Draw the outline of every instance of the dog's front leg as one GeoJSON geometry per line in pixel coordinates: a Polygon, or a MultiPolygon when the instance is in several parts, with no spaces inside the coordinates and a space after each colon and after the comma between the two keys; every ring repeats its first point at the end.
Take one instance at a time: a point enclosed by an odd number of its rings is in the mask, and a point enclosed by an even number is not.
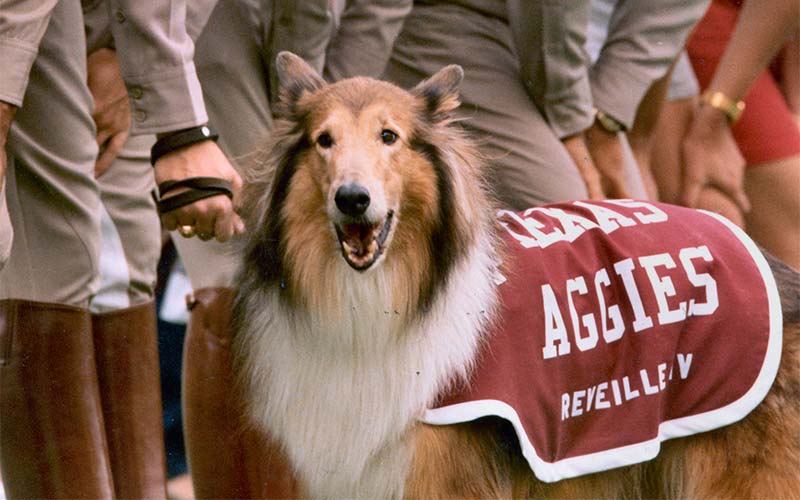
{"type": "Polygon", "coordinates": [[[405,487],[405,499],[469,499],[504,498],[509,499],[513,497],[512,478],[514,471],[513,457],[500,442],[502,434],[498,432],[498,423],[488,419],[482,419],[477,422],[446,426],[434,426],[419,424],[414,433],[414,454],[405,487]]]}

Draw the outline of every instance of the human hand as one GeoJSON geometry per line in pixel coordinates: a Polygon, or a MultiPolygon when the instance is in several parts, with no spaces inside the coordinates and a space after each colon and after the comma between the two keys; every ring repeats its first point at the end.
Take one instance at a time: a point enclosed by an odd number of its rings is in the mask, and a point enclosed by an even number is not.
{"type": "MultiPolygon", "coordinates": [[[[171,180],[181,180],[193,177],[217,177],[232,183],[233,201],[223,194],[203,199],[163,214],[162,220],[166,228],[171,231],[183,226],[191,226],[199,237],[204,240],[215,238],[222,243],[234,236],[244,232],[244,223],[234,209],[234,202],[239,200],[242,184],[242,179],[215,142],[209,140],[189,145],[166,154],[158,159],[155,165],[155,177],[158,184],[171,180]]],[[[175,189],[169,195],[176,195],[183,191],[175,189]]]]}
{"type": "Polygon", "coordinates": [[[733,138],[725,114],[709,106],[701,105],[696,110],[682,147],[683,168],[682,177],[682,203],[690,207],[697,207],[699,195],[705,187],[714,187],[736,204],[741,211],[747,213],[750,209],[750,204],[743,187],[745,162],[733,138]]]}
{"type": "Polygon", "coordinates": [[[630,192],[624,176],[625,157],[619,133],[607,131],[596,119],[592,125],[585,133],[587,147],[599,175],[603,193],[610,198],[630,198],[630,192]]]}
{"type": "Polygon", "coordinates": [[[586,144],[582,133],[570,136],[562,139],[562,143],[575,164],[586,186],[588,193],[589,199],[605,199],[601,183],[600,175],[593,161],[586,144]]]}
{"type": "Polygon", "coordinates": [[[116,51],[106,48],[101,48],[88,56],[87,60],[88,86],[94,101],[94,109],[92,116],[96,124],[97,134],[96,140],[100,149],[100,153],[95,164],[95,176],[99,177],[108,169],[124,145],[128,137],[130,129],[130,107],[126,88],[122,79],[117,58],[116,51]]]}

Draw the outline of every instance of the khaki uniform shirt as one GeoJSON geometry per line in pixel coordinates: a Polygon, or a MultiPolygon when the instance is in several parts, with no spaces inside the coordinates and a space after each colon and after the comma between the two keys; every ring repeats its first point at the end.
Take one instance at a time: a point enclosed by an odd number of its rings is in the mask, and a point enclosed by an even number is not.
{"type": "MultiPolygon", "coordinates": [[[[131,101],[132,124],[134,133],[155,133],[180,129],[204,123],[208,120],[193,61],[194,43],[218,0],[202,0],[165,2],[130,0],[82,0],[88,53],[105,46],[117,48],[121,70],[131,101]]],[[[377,62],[362,58],[351,62],[343,55],[367,38],[385,48],[378,52],[387,54],[409,7],[401,9],[398,17],[392,1],[311,0],[300,2],[289,0],[273,0],[269,6],[275,21],[271,35],[272,61],[280,50],[289,50],[301,56],[321,72],[324,63],[326,47],[337,24],[343,26],[333,47],[334,73],[353,75],[376,67],[377,62]]],[[[0,75],[0,99],[18,106],[22,104],[29,73],[56,0],[0,0],[0,56],[4,70],[0,75]]],[[[270,89],[277,89],[274,67],[270,69],[270,89]]]]}
{"type": "MultiPolygon", "coordinates": [[[[136,133],[154,133],[175,130],[205,123],[207,119],[200,86],[192,60],[194,47],[186,28],[186,1],[84,0],[82,4],[84,11],[89,14],[98,9],[104,9],[110,22],[110,30],[118,52],[122,74],[131,97],[133,128],[136,133]]],[[[21,107],[27,85],[29,74],[56,0],[0,0],[0,60],[4,69],[0,74],[0,99],[21,107]]]]}

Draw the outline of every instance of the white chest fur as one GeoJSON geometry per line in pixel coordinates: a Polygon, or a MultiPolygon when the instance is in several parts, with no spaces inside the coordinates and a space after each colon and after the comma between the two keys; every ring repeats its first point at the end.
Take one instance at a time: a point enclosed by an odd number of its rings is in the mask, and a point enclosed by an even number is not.
{"type": "Polygon", "coordinates": [[[337,313],[325,318],[287,311],[272,290],[251,298],[241,352],[246,356],[244,367],[249,382],[251,418],[285,445],[291,460],[310,495],[316,498],[400,498],[413,447],[406,431],[450,381],[467,373],[484,330],[493,312],[495,299],[493,276],[495,264],[487,242],[482,242],[454,271],[432,308],[413,325],[405,325],[392,307],[394,287],[390,274],[383,267],[361,276],[342,265],[336,293],[337,313]]]}

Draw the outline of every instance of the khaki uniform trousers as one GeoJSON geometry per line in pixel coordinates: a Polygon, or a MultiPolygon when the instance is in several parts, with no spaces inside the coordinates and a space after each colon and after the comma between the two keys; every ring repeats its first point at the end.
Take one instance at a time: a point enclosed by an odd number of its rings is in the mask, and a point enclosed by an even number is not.
{"type": "Polygon", "coordinates": [[[98,150],[92,113],[93,103],[87,85],[87,46],[80,0],[60,0],[54,8],[34,62],[24,99],[11,129],[6,151],[9,159],[5,205],[9,219],[0,222],[0,242],[13,237],[8,259],[0,274],[0,342],[4,353],[0,362],[0,456],[8,498],[166,498],[164,456],[155,316],[152,301],[161,236],[152,192],[154,179],[147,161],[150,138],[131,138],[119,158],[99,180],[95,180],[94,165],[98,150]]]}
{"type": "Polygon", "coordinates": [[[80,1],[60,1],[54,10],[31,73],[24,101],[10,130],[7,147],[8,163],[5,206],[10,224],[0,222],[0,242],[13,239],[8,259],[0,274],[0,297],[88,307],[100,286],[101,241],[114,241],[119,259],[105,261],[112,271],[125,276],[125,290],[119,291],[119,278],[114,286],[121,295],[101,308],[125,307],[151,299],[155,281],[155,268],[160,250],[159,225],[152,194],[154,183],[152,171],[147,162],[150,138],[132,138],[114,165],[96,182],[93,170],[98,150],[91,113],[93,104],[86,82],[86,46],[80,1]],[[100,235],[102,221],[106,222],[105,237],[100,235]]]}

